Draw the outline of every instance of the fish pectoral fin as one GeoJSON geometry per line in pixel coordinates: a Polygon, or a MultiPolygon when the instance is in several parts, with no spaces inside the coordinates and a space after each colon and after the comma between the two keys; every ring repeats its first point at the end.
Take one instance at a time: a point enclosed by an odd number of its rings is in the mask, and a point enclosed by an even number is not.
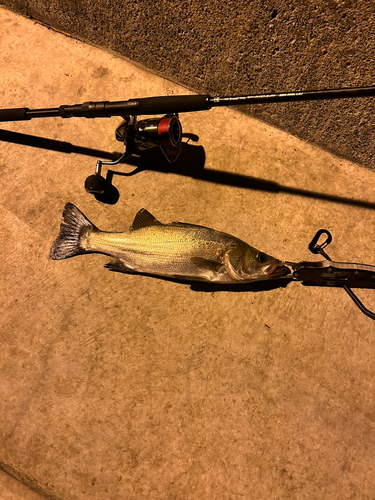
{"type": "Polygon", "coordinates": [[[145,209],[141,209],[136,215],[132,224],[129,229],[131,231],[147,227],[154,226],[162,226],[163,224],[159,221],[149,212],[145,209]]]}
{"type": "Polygon", "coordinates": [[[118,259],[111,261],[104,265],[105,268],[111,270],[109,271],[133,274],[135,273],[134,269],[130,266],[126,265],[125,263],[118,259]]]}
{"type": "Polygon", "coordinates": [[[213,272],[218,272],[224,268],[223,264],[219,262],[199,257],[193,257],[190,259],[192,263],[201,269],[213,272]]]}

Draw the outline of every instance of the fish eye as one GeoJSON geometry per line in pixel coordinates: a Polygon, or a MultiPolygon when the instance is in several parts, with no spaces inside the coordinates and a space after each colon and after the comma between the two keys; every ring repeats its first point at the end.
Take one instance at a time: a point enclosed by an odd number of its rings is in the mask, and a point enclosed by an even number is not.
{"type": "Polygon", "coordinates": [[[265,254],[261,252],[257,255],[257,259],[260,263],[264,263],[267,259],[267,258],[266,254],[265,254]]]}

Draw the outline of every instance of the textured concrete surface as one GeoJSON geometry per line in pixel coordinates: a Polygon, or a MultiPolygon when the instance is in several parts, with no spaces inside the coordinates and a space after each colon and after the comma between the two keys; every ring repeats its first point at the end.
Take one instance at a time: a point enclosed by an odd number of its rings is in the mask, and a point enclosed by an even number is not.
{"type": "MultiPolygon", "coordinates": [[[[288,0],[254,0],[247,2],[236,0],[226,2],[186,0],[176,2],[139,0],[135,2],[123,2],[115,0],[0,0],[5,5],[83,40],[111,49],[134,61],[196,91],[216,95],[236,95],[330,88],[352,87],[374,85],[375,36],[373,27],[375,20],[375,5],[373,1],[359,0],[354,2],[347,0],[312,1],[288,0]]],[[[375,142],[374,98],[314,103],[290,103],[251,107],[242,110],[271,124],[333,152],[337,155],[360,163],[369,168],[374,168],[375,142]]]]}
{"type": "MultiPolygon", "coordinates": [[[[87,150],[120,151],[113,132],[120,120],[48,119],[2,124],[0,134],[1,217],[0,366],[0,498],[36,500],[37,495],[62,500],[259,498],[263,499],[371,499],[375,497],[374,322],[362,315],[341,289],[304,288],[299,282],[269,290],[204,292],[179,284],[145,277],[111,273],[102,267],[109,259],[95,254],[58,262],[48,260],[49,249],[57,234],[64,202],[74,202],[97,226],[110,231],[126,229],[142,206],[164,222],[176,220],[202,224],[234,234],[273,256],[293,261],[313,258],[306,247],[318,228],[326,227],[335,237],[328,253],[336,260],[374,264],[374,172],[340,159],[270,126],[230,109],[183,115],[184,130],[199,135],[199,142],[190,147],[190,160],[176,164],[177,173],[164,172],[157,156],[150,160],[147,169],[133,176],[114,175],[113,182],[121,195],[114,205],[100,203],[83,190],[85,178],[95,170],[96,153],[87,150]],[[54,140],[41,149],[39,136],[54,140]],[[56,150],[65,145],[70,154],[56,150]]],[[[1,8],[0,98],[3,106],[47,107],[67,103],[182,93],[186,90],[114,56],[57,33],[1,8]]],[[[358,294],[369,307],[375,308],[374,290],[358,290],[358,294]]],[[[126,174],[134,168],[123,164],[118,169],[126,174]]]]}

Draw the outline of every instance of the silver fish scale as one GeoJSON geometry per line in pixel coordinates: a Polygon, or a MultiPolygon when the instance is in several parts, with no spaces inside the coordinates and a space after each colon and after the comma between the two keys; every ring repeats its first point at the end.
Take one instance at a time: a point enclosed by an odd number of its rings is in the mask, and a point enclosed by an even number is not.
{"type": "MultiPolygon", "coordinates": [[[[163,274],[200,274],[199,266],[192,262],[191,258],[198,258],[216,262],[222,264],[225,252],[239,244],[245,243],[227,234],[201,227],[188,227],[168,225],[161,225],[143,228],[123,233],[116,233],[94,232],[89,236],[86,249],[92,251],[103,253],[115,257],[133,269],[139,272],[163,274]]],[[[203,273],[208,273],[204,268],[203,273]]]]}

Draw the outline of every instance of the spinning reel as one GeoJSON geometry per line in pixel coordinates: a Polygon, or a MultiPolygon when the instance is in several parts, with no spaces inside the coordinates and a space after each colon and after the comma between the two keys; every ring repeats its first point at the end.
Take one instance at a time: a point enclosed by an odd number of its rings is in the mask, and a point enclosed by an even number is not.
{"type": "Polygon", "coordinates": [[[175,114],[166,115],[161,118],[150,118],[138,121],[136,116],[125,116],[123,121],[117,128],[115,134],[117,140],[125,145],[126,149],[124,154],[115,161],[104,161],[98,160],[96,166],[95,173],[87,178],[85,182],[85,188],[88,193],[95,194],[104,194],[107,185],[107,181],[101,174],[101,169],[103,164],[109,166],[115,165],[138,152],[157,147],[162,151],[166,159],[171,163],[175,161],[178,157],[181,149],[182,139],[182,127],[177,113],[175,114]]]}

